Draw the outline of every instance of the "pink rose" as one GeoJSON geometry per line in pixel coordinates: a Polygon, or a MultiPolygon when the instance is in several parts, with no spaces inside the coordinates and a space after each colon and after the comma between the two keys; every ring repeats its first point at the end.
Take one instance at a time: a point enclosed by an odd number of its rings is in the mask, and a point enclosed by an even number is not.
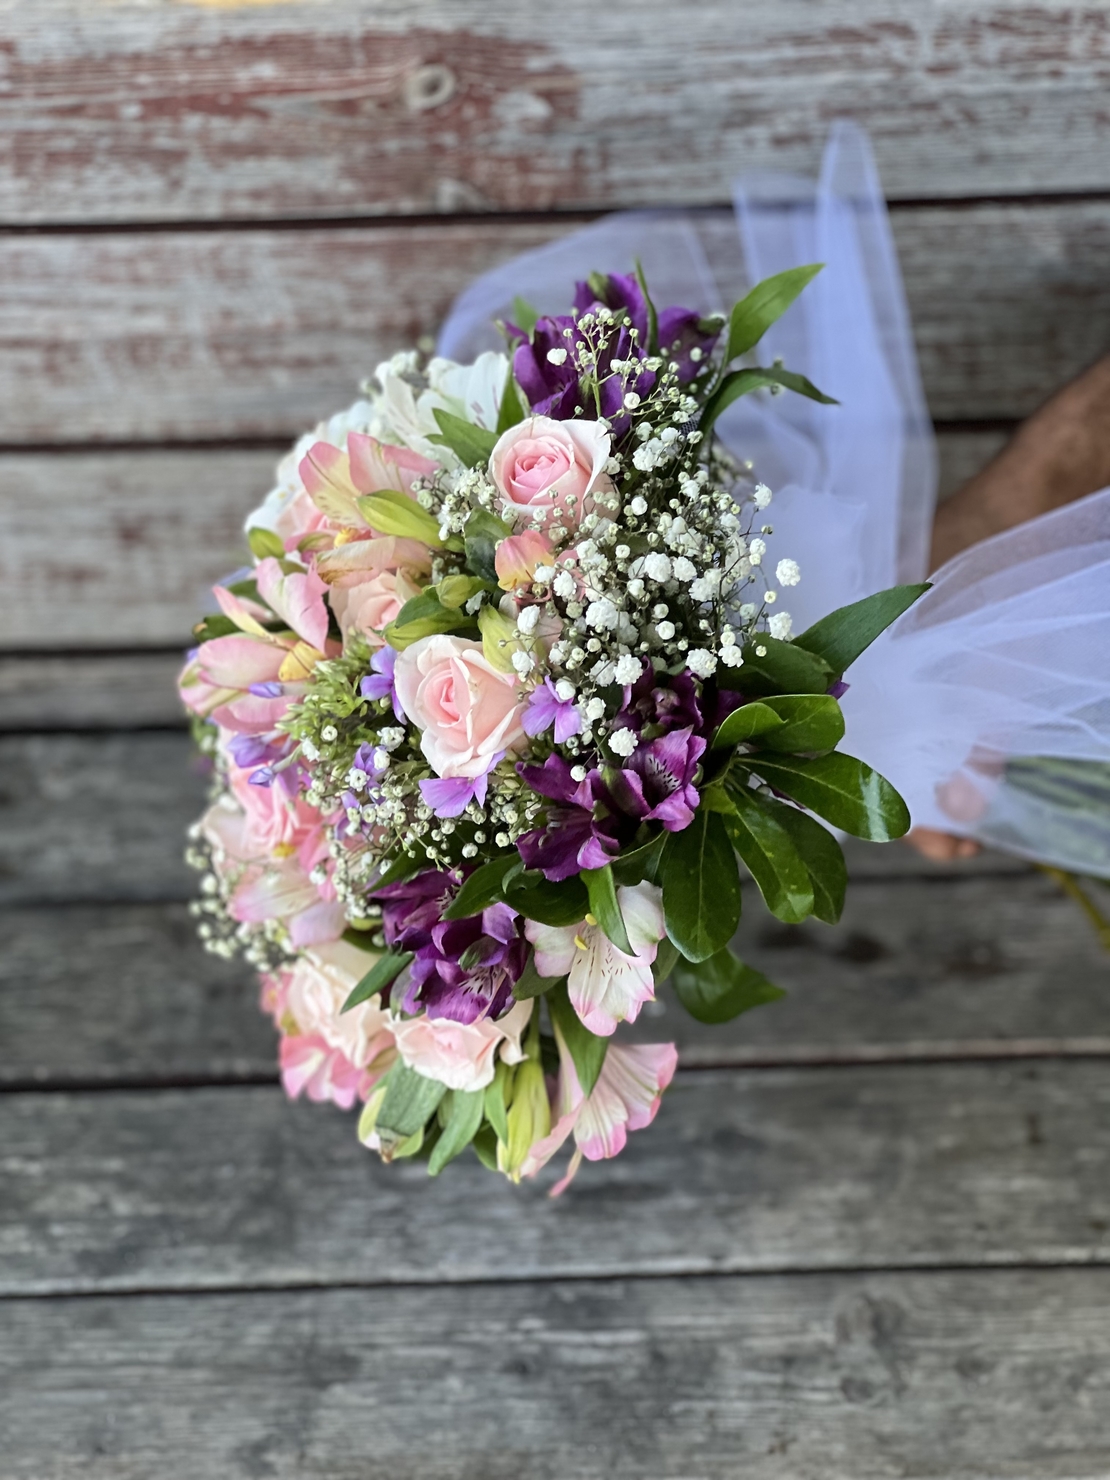
{"type": "Polygon", "coordinates": [[[370,580],[348,589],[333,590],[332,603],[345,642],[353,631],[367,638],[371,646],[379,647],[384,640],[382,633],[408,600],[420,594],[420,588],[402,571],[383,571],[370,580]]]}
{"type": "Polygon", "coordinates": [[[485,659],[481,643],[439,633],[417,641],[397,656],[394,682],[402,708],[422,731],[421,750],[440,777],[475,777],[487,773],[497,753],[511,751],[525,741],[516,673],[497,672],[485,659]]]}
{"type": "Polygon", "coordinates": [[[505,431],[496,444],[490,458],[489,474],[502,497],[504,512],[522,518],[528,517],[537,524],[560,521],[572,531],[593,508],[598,496],[611,494],[613,486],[604,469],[610,454],[611,438],[597,421],[560,421],[537,415],[505,431]]]}
{"type": "Polygon", "coordinates": [[[384,1010],[377,995],[346,1013],[342,1012],[343,1004],[359,981],[375,963],[376,957],[341,940],[317,946],[301,955],[289,971],[284,1006],[301,1033],[320,1036],[329,1046],[341,1052],[356,1068],[363,1069],[394,1048],[388,1011],[384,1010]]]}
{"type": "Polygon", "coordinates": [[[497,1051],[506,1064],[520,1063],[524,1058],[520,1038],[530,1019],[533,1002],[529,1000],[515,1004],[505,1016],[496,1021],[485,1018],[466,1024],[450,1019],[423,1016],[393,1020],[391,1027],[401,1058],[409,1068],[452,1089],[471,1091],[486,1088],[494,1079],[497,1051]]]}

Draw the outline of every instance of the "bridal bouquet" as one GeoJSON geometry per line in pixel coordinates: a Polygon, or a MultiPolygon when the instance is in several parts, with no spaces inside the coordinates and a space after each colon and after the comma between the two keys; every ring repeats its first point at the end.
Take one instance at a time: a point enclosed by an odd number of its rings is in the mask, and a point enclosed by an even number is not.
{"type": "Polygon", "coordinates": [[[570,1137],[576,1146],[563,1186],[582,1160],[613,1156],[653,1118],[676,1066],[675,1045],[619,1041],[664,978],[694,1017],[715,1024],[781,994],[729,950],[749,877],[779,920],[838,919],[847,877],[833,828],[884,841],[910,826],[903,800],[879,774],[836,748],[845,730],[838,700],[847,666],[925,587],[879,592],[793,636],[787,601],[802,572],[790,557],[770,554],[769,490],[714,439],[715,420],[737,397],[758,390],[829,400],[801,375],[742,362],[818,269],[799,267],[761,283],[724,318],[653,306],[641,273],[589,277],[568,316],[540,317],[519,299],[504,330],[510,351],[461,365],[406,353],[381,366],[364,399],[299,443],[246,530],[253,562],[214,589],[219,611],[201,621],[179,686],[215,775],[214,801],[193,831],[189,860],[203,871],[199,934],[220,955],[240,953],[262,973],[263,1003],[279,1027],[281,1075],[288,1093],[362,1109],[357,1134],[386,1160],[419,1155],[433,1174],[467,1147],[514,1180],[535,1175],[570,1137]]]}

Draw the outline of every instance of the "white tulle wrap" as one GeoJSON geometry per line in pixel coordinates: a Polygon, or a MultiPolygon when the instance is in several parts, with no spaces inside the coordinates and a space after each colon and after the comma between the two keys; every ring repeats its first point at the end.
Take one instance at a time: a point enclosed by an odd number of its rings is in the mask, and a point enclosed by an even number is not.
{"type": "MultiPolygon", "coordinates": [[[[841,403],[829,408],[793,395],[752,394],[734,405],[717,423],[720,436],[773,490],[774,554],[798,561],[803,583],[787,593],[796,632],[833,609],[890,586],[924,578],[935,501],[936,458],[893,241],[868,142],[856,125],[834,127],[817,182],[772,173],[743,177],[735,189],[737,233],[722,233],[718,219],[669,213],[627,213],[611,216],[484,275],[458,298],[440,336],[439,353],[463,361],[499,344],[492,320],[509,317],[518,294],[544,313],[567,312],[572,283],[593,271],[629,271],[639,257],[656,303],[720,311],[742,286],[799,263],[825,262],[825,269],[762,341],[760,360],[782,359],[841,403]]],[[[843,748],[880,769],[906,797],[914,822],[980,839],[1064,867],[1110,876],[1110,809],[1067,787],[1027,789],[1006,778],[1006,762],[1026,756],[1110,764],[1110,493],[1108,489],[972,548],[935,573],[933,588],[853,665],[842,704],[848,728],[843,748]]]]}

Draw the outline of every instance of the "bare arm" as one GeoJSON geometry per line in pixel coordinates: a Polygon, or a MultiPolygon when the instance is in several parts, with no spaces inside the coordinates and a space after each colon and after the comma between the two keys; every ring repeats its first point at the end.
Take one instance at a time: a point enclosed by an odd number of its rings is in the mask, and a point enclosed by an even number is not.
{"type": "MultiPolygon", "coordinates": [[[[1008,445],[981,471],[938,509],[934,525],[930,568],[934,570],[971,545],[1110,485],[1110,359],[1109,355],[1057,393],[1020,427],[1008,445]]],[[[969,856],[978,851],[977,843],[933,829],[915,827],[906,839],[925,856],[939,862],[969,856]]]]}
{"type": "Polygon", "coordinates": [[[1110,485],[1110,354],[1058,392],[1018,429],[1013,438],[992,462],[938,509],[933,534],[931,569],[935,569],[968,546],[1110,485]]]}

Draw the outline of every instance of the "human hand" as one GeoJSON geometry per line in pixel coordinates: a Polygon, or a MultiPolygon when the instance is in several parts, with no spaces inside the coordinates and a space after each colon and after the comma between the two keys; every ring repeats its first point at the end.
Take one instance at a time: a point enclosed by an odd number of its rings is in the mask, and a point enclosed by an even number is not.
{"type": "Polygon", "coordinates": [[[981,852],[981,845],[973,839],[958,836],[927,827],[914,827],[903,840],[930,861],[942,863],[971,858],[981,852]]]}

